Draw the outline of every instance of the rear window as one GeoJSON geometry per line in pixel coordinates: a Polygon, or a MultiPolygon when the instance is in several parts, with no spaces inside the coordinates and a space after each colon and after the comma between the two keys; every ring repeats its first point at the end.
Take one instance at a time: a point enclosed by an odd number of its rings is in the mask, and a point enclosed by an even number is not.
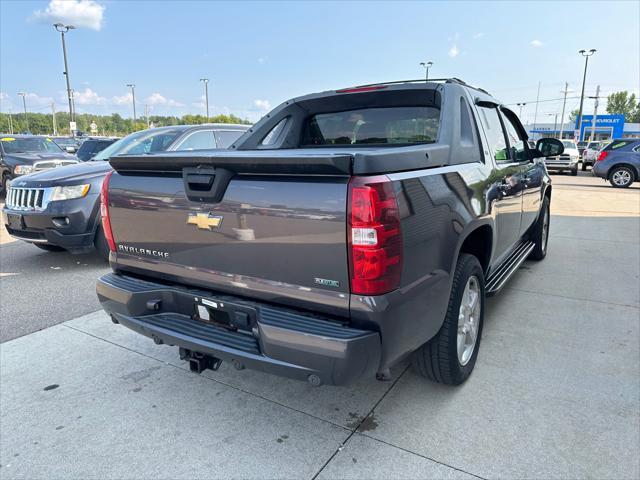
{"type": "Polygon", "coordinates": [[[304,126],[301,146],[368,145],[406,145],[426,143],[432,143],[436,141],[439,128],[439,109],[435,107],[414,106],[416,107],[392,107],[360,109],[329,113],[316,114],[308,118],[304,126]]]}
{"type": "Polygon", "coordinates": [[[624,147],[632,143],[634,143],[638,140],[616,140],[612,142],[603,150],[611,151],[612,150],[616,150],[624,147]]]}

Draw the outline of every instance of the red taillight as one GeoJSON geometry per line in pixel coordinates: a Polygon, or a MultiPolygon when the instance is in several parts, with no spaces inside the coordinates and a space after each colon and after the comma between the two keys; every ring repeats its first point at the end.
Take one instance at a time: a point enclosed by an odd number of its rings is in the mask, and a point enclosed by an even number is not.
{"type": "Polygon", "coordinates": [[[110,179],[114,171],[108,173],[103,182],[101,190],[101,209],[102,225],[105,237],[108,243],[109,247],[112,252],[116,252],[116,247],[113,235],[109,216],[108,197],[108,188],[110,179]]]}
{"type": "Polygon", "coordinates": [[[374,177],[352,177],[349,186],[348,214],[349,224],[348,240],[349,244],[349,260],[351,287],[351,293],[361,295],[378,295],[386,293],[399,287],[402,269],[402,240],[398,205],[392,183],[386,176],[376,176],[374,177]]]}
{"type": "Polygon", "coordinates": [[[349,88],[338,90],[336,90],[336,93],[350,93],[367,92],[380,90],[386,88],[386,86],[366,86],[364,87],[357,87],[349,88]]]}
{"type": "Polygon", "coordinates": [[[597,159],[597,161],[602,161],[608,156],[609,152],[607,151],[601,151],[598,156],[597,159]]]}

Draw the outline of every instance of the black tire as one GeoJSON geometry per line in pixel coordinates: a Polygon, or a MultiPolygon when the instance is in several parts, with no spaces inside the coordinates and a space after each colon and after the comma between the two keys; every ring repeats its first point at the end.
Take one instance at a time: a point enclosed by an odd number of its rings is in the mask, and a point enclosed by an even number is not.
{"type": "Polygon", "coordinates": [[[8,185],[10,180],[8,175],[5,173],[2,177],[0,187],[0,194],[1,196],[6,198],[6,194],[8,189],[8,185]]]}
{"type": "Polygon", "coordinates": [[[631,168],[624,166],[616,166],[611,169],[609,173],[609,181],[611,185],[615,188],[626,188],[630,186],[635,180],[635,172],[631,168]]]}
{"type": "Polygon", "coordinates": [[[43,250],[50,252],[60,252],[65,251],[65,249],[61,247],[54,245],[38,243],[34,243],[35,246],[43,250]]]}
{"type": "Polygon", "coordinates": [[[577,176],[578,174],[578,166],[576,165],[571,171],[571,176],[577,176]]]}
{"type": "Polygon", "coordinates": [[[473,370],[479,350],[483,325],[485,292],[484,275],[481,265],[475,256],[463,253],[459,258],[454,272],[452,288],[448,307],[443,324],[438,333],[433,338],[414,353],[414,364],[418,372],[423,376],[435,382],[451,385],[458,385],[464,382],[470,375],[473,370]],[[477,317],[477,332],[474,346],[470,356],[464,365],[460,362],[457,348],[458,320],[463,294],[468,283],[474,276],[479,290],[478,300],[480,304],[479,313],[477,317]]]}
{"type": "Polygon", "coordinates": [[[550,205],[549,198],[545,196],[542,203],[539,217],[530,234],[530,240],[534,242],[535,246],[528,258],[537,261],[543,260],[546,256],[547,252],[550,221],[550,205]],[[545,221],[546,223],[546,229],[545,226],[545,221]]]}
{"type": "Polygon", "coordinates": [[[96,251],[101,258],[108,262],[109,260],[109,255],[110,249],[102,228],[102,225],[99,225],[95,235],[94,244],[96,251]]]}
{"type": "Polygon", "coordinates": [[[581,166],[581,171],[586,171],[587,167],[587,165],[583,160],[581,166]]]}

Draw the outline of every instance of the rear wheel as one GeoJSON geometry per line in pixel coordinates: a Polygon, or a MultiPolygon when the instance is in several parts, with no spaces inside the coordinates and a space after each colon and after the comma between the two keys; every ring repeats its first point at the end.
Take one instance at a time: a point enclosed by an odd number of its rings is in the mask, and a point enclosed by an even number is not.
{"type": "Polygon", "coordinates": [[[586,171],[586,169],[587,165],[585,161],[583,159],[581,166],[581,171],[586,171]]]}
{"type": "Polygon", "coordinates": [[[571,171],[571,176],[577,176],[578,174],[578,168],[577,163],[574,168],[571,171]]]}
{"type": "Polygon", "coordinates": [[[109,255],[110,249],[103,230],[102,225],[99,225],[96,234],[94,242],[94,246],[97,252],[100,257],[107,261],[109,260],[109,255]]]}
{"type": "Polygon", "coordinates": [[[483,270],[477,258],[469,254],[461,254],[455,269],[451,294],[447,311],[443,324],[437,335],[415,352],[414,363],[419,373],[430,380],[451,385],[459,385],[467,379],[473,370],[478,354],[483,324],[485,287],[483,270]]]}
{"type": "Polygon", "coordinates": [[[65,249],[61,247],[55,245],[39,243],[34,243],[35,246],[43,250],[50,252],[60,252],[65,251],[65,249]]]}
{"type": "Polygon", "coordinates": [[[609,176],[609,180],[612,186],[616,188],[625,188],[630,186],[634,182],[635,176],[634,172],[628,167],[622,166],[612,168],[609,176]]]}
{"type": "Polygon", "coordinates": [[[545,196],[542,205],[539,217],[532,231],[531,230],[530,240],[534,242],[535,246],[529,257],[531,260],[541,260],[546,257],[547,251],[548,240],[550,220],[550,206],[549,197],[545,196]]]}

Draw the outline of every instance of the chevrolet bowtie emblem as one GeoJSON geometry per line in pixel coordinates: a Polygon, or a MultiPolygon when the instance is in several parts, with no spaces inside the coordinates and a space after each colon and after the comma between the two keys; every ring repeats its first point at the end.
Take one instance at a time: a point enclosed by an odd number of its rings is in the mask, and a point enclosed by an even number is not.
{"type": "Polygon", "coordinates": [[[187,224],[192,225],[196,225],[200,229],[207,230],[211,231],[212,229],[217,228],[221,225],[223,218],[222,216],[218,216],[207,213],[198,213],[196,214],[190,213],[187,220],[187,224]]]}

